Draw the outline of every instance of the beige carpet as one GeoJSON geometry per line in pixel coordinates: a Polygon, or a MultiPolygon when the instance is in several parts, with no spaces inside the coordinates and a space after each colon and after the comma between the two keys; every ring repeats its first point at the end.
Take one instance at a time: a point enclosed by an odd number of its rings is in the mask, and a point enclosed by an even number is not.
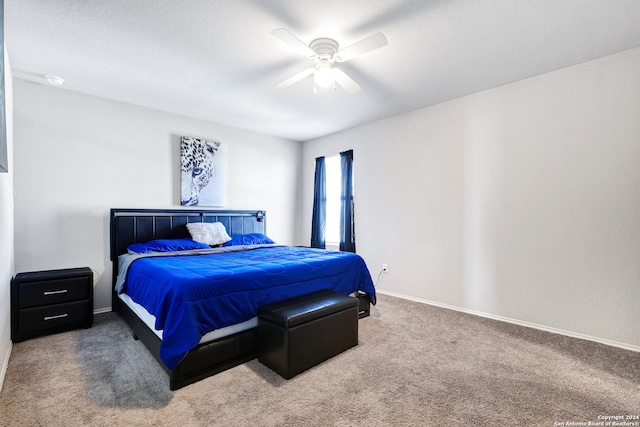
{"type": "Polygon", "coordinates": [[[194,426],[552,426],[603,421],[601,417],[640,413],[640,353],[618,349],[381,295],[371,317],[360,320],[360,345],[286,382],[255,360],[172,393],[168,388],[168,378],[139,342],[132,340],[127,326],[113,313],[98,315],[92,328],[35,339],[14,345],[0,400],[0,426],[134,426],[151,425],[194,426]]]}

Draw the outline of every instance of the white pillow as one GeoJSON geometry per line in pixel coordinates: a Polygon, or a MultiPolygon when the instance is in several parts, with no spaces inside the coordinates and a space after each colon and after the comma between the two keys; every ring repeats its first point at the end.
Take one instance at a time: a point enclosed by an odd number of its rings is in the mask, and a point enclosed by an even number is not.
{"type": "Polygon", "coordinates": [[[227,233],[223,224],[219,222],[209,223],[203,222],[201,223],[189,223],[186,225],[194,241],[206,244],[210,246],[215,246],[223,244],[232,239],[227,233]]]}

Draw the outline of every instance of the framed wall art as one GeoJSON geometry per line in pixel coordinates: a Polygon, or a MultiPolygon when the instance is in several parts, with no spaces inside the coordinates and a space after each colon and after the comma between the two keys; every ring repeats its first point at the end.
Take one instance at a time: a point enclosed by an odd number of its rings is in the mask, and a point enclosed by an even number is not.
{"type": "Polygon", "coordinates": [[[225,145],[221,142],[182,136],[180,143],[181,177],[181,206],[202,206],[221,207],[226,205],[226,158],[225,145]]]}

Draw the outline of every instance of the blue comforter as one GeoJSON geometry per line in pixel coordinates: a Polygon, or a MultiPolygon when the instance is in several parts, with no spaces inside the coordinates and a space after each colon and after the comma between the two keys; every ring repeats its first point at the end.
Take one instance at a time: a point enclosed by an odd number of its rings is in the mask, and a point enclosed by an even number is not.
{"type": "Polygon", "coordinates": [[[358,290],[369,294],[375,302],[375,289],[369,272],[363,259],[358,254],[288,246],[263,246],[241,251],[203,254],[178,254],[171,256],[146,257],[135,260],[129,267],[122,288],[133,300],[146,308],[156,319],[156,329],[163,329],[163,339],[160,348],[160,357],[169,369],[173,369],[189,350],[195,347],[205,334],[213,330],[245,321],[257,315],[258,307],[267,304],[310,293],[318,290],[331,289],[346,295],[358,290]]]}

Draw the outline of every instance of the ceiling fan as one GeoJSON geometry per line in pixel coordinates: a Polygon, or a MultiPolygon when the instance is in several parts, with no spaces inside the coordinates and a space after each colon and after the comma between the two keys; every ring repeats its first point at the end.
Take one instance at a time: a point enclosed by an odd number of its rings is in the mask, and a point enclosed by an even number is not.
{"type": "Polygon", "coordinates": [[[387,40],[383,33],[379,32],[343,49],[339,49],[339,45],[335,40],[328,38],[319,38],[312,41],[308,46],[297,37],[283,27],[270,32],[273,36],[277,37],[298,52],[314,61],[314,67],[310,67],[276,84],[276,88],[285,88],[313,74],[315,86],[324,88],[335,87],[335,82],[343,87],[348,93],[353,94],[361,90],[360,86],[344,72],[336,67],[331,67],[337,62],[343,62],[387,45],[387,40]]]}

